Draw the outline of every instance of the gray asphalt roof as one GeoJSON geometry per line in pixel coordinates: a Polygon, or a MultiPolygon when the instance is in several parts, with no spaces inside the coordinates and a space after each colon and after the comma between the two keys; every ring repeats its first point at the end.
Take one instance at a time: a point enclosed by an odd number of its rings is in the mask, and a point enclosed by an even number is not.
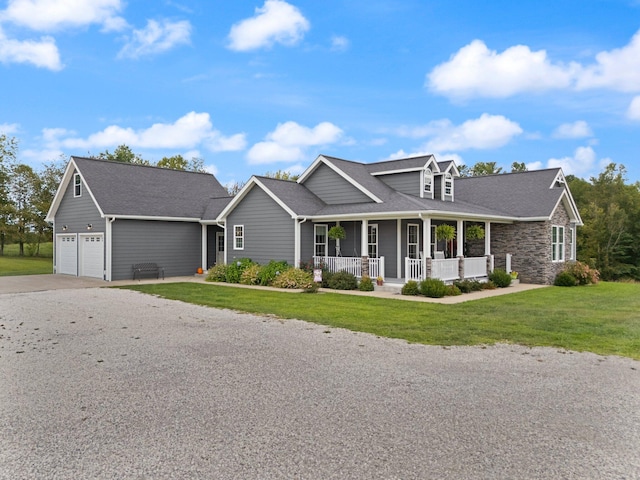
{"type": "Polygon", "coordinates": [[[79,157],[72,157],[102,211],[107,215],[120,215],[183,218],[202,218],[212,198],[229,197],[227,192],[212,174],[182,171],[125,163],[79,157]]]}
{"type": "Polygon", "coordinates": [[[256,176],[256,178],[294,212],[298,215],[312,215],[325,206],[324,202],[304,186],[293,181],[281,180],[260,176],[256,176]]]}
{"type": "Polygon", "coordinates": [[[433,158],[433,155],[427,155],[425,156],[420,156],[403,159],[393,160],[364,164],[368,172],[373,173],[396,170],[413,169],[421,169],[429,160],[433,158]]]}

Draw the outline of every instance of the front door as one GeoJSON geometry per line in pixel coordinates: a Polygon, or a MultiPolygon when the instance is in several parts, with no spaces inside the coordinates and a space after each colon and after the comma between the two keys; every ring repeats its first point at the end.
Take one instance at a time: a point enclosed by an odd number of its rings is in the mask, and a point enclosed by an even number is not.
{"type": "Polygon", "coordinates": [[[215,263],[220,264],[224,263],[224,249],[225,243],[224,236],[224,232],[216,232],[216,256],[215,263]]]}

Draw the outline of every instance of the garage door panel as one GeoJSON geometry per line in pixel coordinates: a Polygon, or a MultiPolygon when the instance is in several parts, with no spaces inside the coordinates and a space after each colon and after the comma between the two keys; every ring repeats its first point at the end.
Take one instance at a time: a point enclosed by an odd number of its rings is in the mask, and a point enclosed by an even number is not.
{"type": "Polygon", "coordinates": [[[61,274],[77,275],[77,259],[78,255],[77,250],[77,239],[75,235],[62,235],[57,237],[57,272],[61,274]]]}
{"type": "Polygon", "coordinates": [[[83,276],[98,278],[102,279],[104,272],[104,238],[102,234],[96,234],[92,235],[80,235],[80,275],[83,276]]]}

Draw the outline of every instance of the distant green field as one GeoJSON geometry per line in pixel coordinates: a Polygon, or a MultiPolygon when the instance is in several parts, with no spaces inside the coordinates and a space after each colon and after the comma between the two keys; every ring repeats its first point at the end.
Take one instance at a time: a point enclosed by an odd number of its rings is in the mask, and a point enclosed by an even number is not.
{"type": "Polygon", "coordinates": [[[52,273],[53,265],[53,245],[51,241],[40,245],[40,256],[27,256],[29,246],[25,245],[25,257],[18,256],[19,248],[18,244],[5,245],[4,251],[4,255],[0,256],[0,276],[31,275],[44,274],[48,274],[52,273]]]}

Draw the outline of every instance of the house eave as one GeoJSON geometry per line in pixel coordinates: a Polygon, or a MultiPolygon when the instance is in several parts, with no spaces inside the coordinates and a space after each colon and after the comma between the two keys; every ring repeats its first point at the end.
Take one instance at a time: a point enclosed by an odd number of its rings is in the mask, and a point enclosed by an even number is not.
{"type": "Polygon", "coordinates": [[[516,217],[511,217],[496,215],[487,215],[429,210],[416,210],[414,211],[402,211],[378,213],[356,213],[328,215],[309,215],[304,218],[314,221],[356,220],[387,219],[413,219],[420,216],[441,219],[461,219],[471,221],[492,221],[498,223],[512,223],[516,221],[534,221],[527,219],[523,219],[516,217]]]}
{"type": "Polygon", "coordinates": [[[202,219],[195,217],[182,217],[160,216],[129,215],[111,214],[105,214],[101,217],[108,218],[126,220],[141,220],[148,221],[146,220],[161,221],[188,222],[200,223],[202,219]]]}

